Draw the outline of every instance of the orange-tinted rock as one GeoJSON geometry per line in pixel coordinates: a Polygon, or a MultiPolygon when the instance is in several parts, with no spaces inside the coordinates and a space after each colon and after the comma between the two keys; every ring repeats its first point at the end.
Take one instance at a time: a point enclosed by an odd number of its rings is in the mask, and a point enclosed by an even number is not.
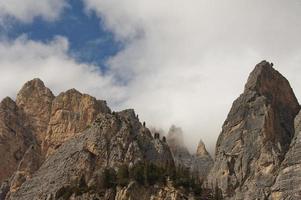
{"type": "Polygon", "coordinates": [[[0,153],[1,157],[0,168],[0,183],[6,179],[10,177],[17,168],[18,164],[30,143],[34,140],[31,134],[30,130],[26,129],[23,124],[24,120],[24,117],[13,100],[7,97],[0,103],[0,153]]]}
{"type": "Polygon", "coordinates": [[[107,106],[105,101],[96,100],[95,98],[90,96],[86,94],[82,94],[75,89],[71,89],[58,95],[52,102],[52,107],[50,119],[44,144],[43,145],[43,150],[50,154],[56,149],[63,143],[67,140],[86,129],[96,118],[99,113],[108,113],[111,111],[107,106]]]}
{"type": "Polygon", "coordinates": [[[50,90],[44,84],[40,79],[34,79],[24,84],[24,85],[17,95],[16,103],[19,108],[23,111],[26,116],[26,126],[31,129],[40,145],[43,142],[47,129],[48,124],[50,119],[51,107],[54,96],[50,90]]]}

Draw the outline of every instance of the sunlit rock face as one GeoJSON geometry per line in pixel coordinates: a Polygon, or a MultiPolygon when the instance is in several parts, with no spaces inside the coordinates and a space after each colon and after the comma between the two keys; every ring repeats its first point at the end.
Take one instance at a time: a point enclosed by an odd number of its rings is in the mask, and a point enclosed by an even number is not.
{"type": "Polygon", "coordinates": [[[50,117],[51,112],[52,102],[55,97],[49,88],[45,87],[44,83],[39,79],[34,79],[24,84],[24,85],[19,92],[16,99],[16,103],[19,109],[25,114],[26,118],[25,122],[27,126],[32,132],[37,140],[38,144],[40,144],[44,141],[46,134],[47,127],[49,123],[50,117]]]}
{"type": "Polygon", "coordinates": [[[72,89],[65,92],[60,93],[52,102],[52,107],[50,115],[45,139],[43,142],[43,150],[46,152],[47,156],[53,153],[59,146],[72,137],[86,129],[96,118],[99,113],[111,113],[110,108],[108,108],[105,101],[98,100],[91,96],[86,94],[82,94],[74,89],[72,89]]]}
{"type": "Polygon", "coordinates": [[[3,99],[0,104],[0,151],[2,158],[0,165],[0,185],[5,180],[9,179],[9,191],[16,191],[20,185],[34,173],[40,166],[48,155],[54,152],[62,144],[69,139],[83,131],[93,123],[99,113],[109,113],[111,112],[105,101],[95,99],[95,98],[72,89],[62,93],[56,97],[53,94],[44,84],[40,79],[34,79],[25,83],[17,95],[16,102],[9,98],[3,99]]]}
{"type": "MultiPolygon", "coordinates": [[[[146,162],[153,163],[158,166],[173,169],[174,163],[169,149],[166,143],[158,139],[153,138],[149,130],[140,123],[133,110],[125,110],[125,111],[113,113],[100,113],[97,118],[90,128],[82,133],[75,136],[63,144],[51,155],[47,159],[36,173],[31,178],[24,182],[20,188],[15,192],[10,194],[9,199],[33,199],[38,196],[42,199],[55,198],[59,196],[62,190],[67,190],[64,192],[75,192],[72,187],[77,187],[82,181],[90,188],[94,188],[101,184],[99,181],[99,172],[105,168],[110,167],[114,169],[119,167],[124,164],[131,166],[139,162],[146,162]]],[[[97,191],[94,195],[100,195],[97,191]]]]}
{"type": "Polygon", "coordinates": [[[257,65],[250,75],[243,94],[236,100],[235,100],[229,113],[217,142],[214,166],[209,176],[209,181],[214,188],[218,188],[224,199],[265,199],[269,196],[279,168],[294,136],[294,119],[300,109],[298,102],[287,80],[267,62],[263,61],[257,65]]]}

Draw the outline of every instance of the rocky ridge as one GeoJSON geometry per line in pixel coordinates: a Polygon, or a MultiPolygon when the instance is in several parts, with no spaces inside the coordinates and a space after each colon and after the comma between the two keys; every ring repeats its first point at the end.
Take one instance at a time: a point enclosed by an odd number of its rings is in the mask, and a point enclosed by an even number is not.
{"type": "Polygon", "coordinates": [[[101,171],[107,168],[117,169],[124,164],[132,166],[137,163],[147,161],[163,167],[172,169],[174,165],[168,146],[160,140],[153,139],[148,129],[144,127],[138,120],[133,110],[127,110],[111,114],[99,114],[91,128],[67,141],[52,155],[46,160],[38,171],[28,181],[24,182],[18,191],[10,195],[9,199],[35,199],[37,196],[40,199],[56,199],[65,195],[71,196],[75,194],[76,187],[82,184],[95,196],[99,196],[106,195],[107,190],[94,190],[102,185],[100,181],[101,171]]]}

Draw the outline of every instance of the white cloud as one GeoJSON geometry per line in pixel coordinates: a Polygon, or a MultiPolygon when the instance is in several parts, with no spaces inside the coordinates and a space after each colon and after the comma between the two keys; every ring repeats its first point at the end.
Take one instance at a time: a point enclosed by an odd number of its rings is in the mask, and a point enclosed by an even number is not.
{"type": "Polygon", "coordinates": [[[191,144],[197,144],[200,137],[213,147],[232,102],[242,91],[248,75],[256,63],[264,59],[273,61],[278,69],[283,72],[292,83],[297,94],[301,98],[301,88],[295,70],[300,72],[301,32],[301,2],[297,0],[282,1],[278,0],[256,0],[252,1],[232,0],[211,1],[205,0],[155,0],[151,1],[147,0],[84,0],[88,11],[95,11],[104,22],[105,26],[115,34],[116,38],[126,44],[124,50],[108,61],[115,76],[128,81],[127,101],[119,107],[134,107],[143,118],[152,125],[166,128],[172,123],[182,126],[187,134],[186,140],[191,144]]]}
{"type": "MultiPolygon", "coordinates": [[[[11,42],[4,38],[0,40],[0,99],[8,95],[13,97],[24,82],[39,76],[56,93],[73,87],[102,99],[106,99],[114,109],[135,108],[141,119],[146,121],[149,126],[163,127],[166,131],[172,123],[182,127],[186,134],[185,140],[190,144],[196,145],[201,137],[212,150],[222,125],[233,101],[242,91],[248,75],[256,63],[264,59],[273,61],[275,65],[291,82],[297,96],[301,97],[301,80],[298,76],[301,71],[301,4],[299,0],[282,1],[278,0],[222,0],[218,1],[200,0],[100,0],[83,0],[89,12],[95,11],[107,29],[113,32],[117,40],[123,42],[125,46],[119,53],[108,61],[109,71],[105,74],[101,73],[96,66],[77,62],[68,55],[68,40],[63,37],[58,37],[47,43],[33,41],[23,36],[11,42]],[[128,83],[122,87],[115,81],[128,83]]],[[[21,3],[17,0],[0,0],[0,22],[9,17],[28,23],[38,16],[48,20],[56,20],[66,5],[66,1],[60,0],[25,0],[21,3]]]]}
{"type": "Polygon", "coordinates": [[[34,18],[39,16],[46,20],[50,21],[55,20],[59,17],[62,11],[67,5],[66,1],[64,0],[0,0],[0,22],[5,23],[8,17],[9,18],[13,18],[18,20],[22,22],[31,22],[34,18]]]}
{"type": "Polygon", "coordinates": [[[34,78],[38,77],[42,79],[48,87],[50,87],[54,92],[56,94],[71,88],[75,88],[83,92],[88,93],[97,97],[100,99],[107,99],[109,104],[115,104],[122,100],[123,96],[123,89],[115,84],[110,74],[103,75],[96,66],[78,63],[72,58],[68,57],[68,42],[66,38],[62,37],[57,37],[48,43],[43,43],[29,40],[26,36],[22,36],[13,41],[8,41],[2,40],[0,43],[0,71],[1,75],[0,84],[0,100],[6,96],[15,97],[17,92],[25,82],[34,78]]]}

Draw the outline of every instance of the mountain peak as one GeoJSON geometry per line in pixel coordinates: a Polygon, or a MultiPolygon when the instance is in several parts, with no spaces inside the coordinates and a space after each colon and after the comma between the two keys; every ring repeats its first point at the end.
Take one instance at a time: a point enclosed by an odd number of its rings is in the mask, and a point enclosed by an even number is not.
{"type": "Polygon", "coordinates": [[[18,105],[25,103],[22,101],[34,98],[41,98],[42,96],[46,96],[47,98],[54,99],[54,96],[50,89],[45,86],[43,81],[41,79],[37,78],[35,78],[25,83],[17,95],[17,97],[16,101],[18,105]]]}
{"type": "Polygon", "coordinates": [[[201,140],[200,140],[197,148],[196,155],[199,156],[204,156],[209,155],[208,151],[206,149],[204,142],[201,140]]]}
{"type": "Polygon", "coordinates": [[[249,76],[247,83],[245,86],[245,89],[248,90],[257,90],[255,91],[261,90],[259,89],[265,85],[262,85],[268,81],[272,81],[278,79],[284,79],[286,80],[280,73],[273,68],[273,64],[268,62],[264,60],[256,65],[254,69],[249,76]]]}

